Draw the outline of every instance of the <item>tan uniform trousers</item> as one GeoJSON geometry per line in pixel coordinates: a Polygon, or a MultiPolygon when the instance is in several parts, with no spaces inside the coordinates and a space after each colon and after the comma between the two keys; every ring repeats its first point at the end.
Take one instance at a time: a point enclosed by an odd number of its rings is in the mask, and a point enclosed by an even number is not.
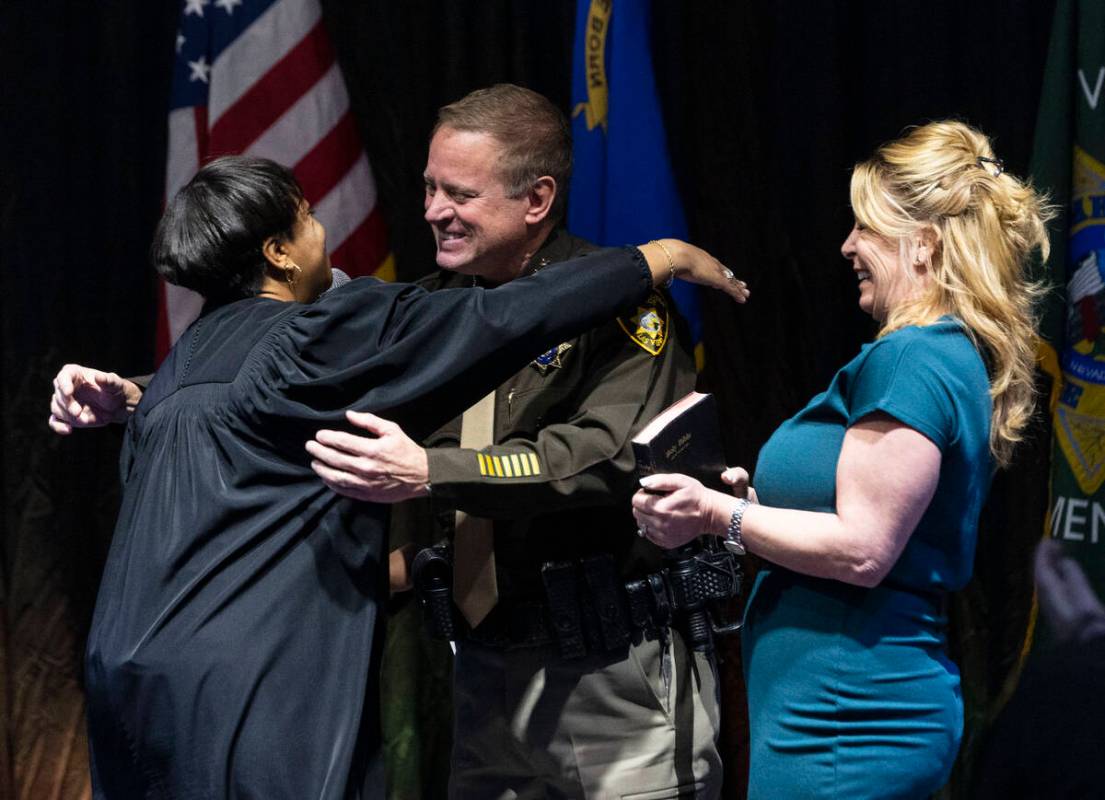
{"type": "Polygon", "coordinates": [[[628,657],[594,656],[565,661],[552,646],[503,651],[468,642],[459,642],[454,667],[455,736],[449,796],[455,800],[520,800],[560,798],[659,800],[666,798],[718,798],[723,775],[716,743],[720,727],[716,670],[712,657],[688,651],[675,632],[668,650],[672,657],[672,680],[666,692],[661,673],[661,643],[649,640],[630,647],[628,657]]]}

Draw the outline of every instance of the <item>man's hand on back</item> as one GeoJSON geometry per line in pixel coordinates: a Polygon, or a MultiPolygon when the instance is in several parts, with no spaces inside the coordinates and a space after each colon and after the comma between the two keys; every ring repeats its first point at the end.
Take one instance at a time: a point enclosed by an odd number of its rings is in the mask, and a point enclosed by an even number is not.
{"type": "Polygon", "coordinates": [[[349,411],[346,418],[353,424],[373,435],[366,436],[324,429],[317,432],[315,438],[305,445],[313,460],[311,466],[329,487],[339,494],[359,500],[381,503],[393,503],[425,495],[428,491],[428,462],[426,451],[402,431],[397,424],[372,414],[349,411]]]}

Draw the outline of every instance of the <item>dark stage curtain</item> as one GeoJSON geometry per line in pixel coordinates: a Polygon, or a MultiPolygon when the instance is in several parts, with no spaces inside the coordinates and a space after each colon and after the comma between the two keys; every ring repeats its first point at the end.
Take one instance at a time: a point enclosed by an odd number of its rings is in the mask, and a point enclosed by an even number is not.
{"type": "MultiPolygon", "coordinates": [[[[0,385],[4,514],[0,544],[0,797],[72,797],[86,792],[86,762],[79,680],[82,645],[117,504],[117,433],[97,430],[60,440],[45,429],[50,380],[61,363],[76,361],[133,374],[153,367],[154,283],[144,255],[161,203],[169,68],[179,4],[135,0],[8,0],[0,6],[0,74],[4,79],[0,190],[0,261],[3,265],[0,329],[5,380],[0,385]]],[[[756,3],[705,1],[654,4],[653,46],[671,150],[693,237],[751,284],[754,302],[741,310],[712,298],[706,302],[707,367],[701,382],[722,399],[729,461],[750,466],[772,428],[806,402],[874,331],[856,307],[854,277],[837,251],[851,224],[847,195],[849,166],[907,125],[949,115],[964,118],[996,136],[996,150],[1015,174],[1026,172],[1053,2],[874,2],[756,3]]],[[[415,278],[432,268],[432,243],[421,217],[421,170],[435,109],[472,89],[501,80],[529,85],[568,110],[574,3],[549,1],[325,2],[324,10],[346,77],[377,181],[401,278],[415,278]]],[[[1046,488],[1039,441],[1033,441],[1015,469],[995,483],[973,585],[957,602],[955,649],[965,667],[972,718],[981,723],[997,701],[1015,658],[1027,611],[1027,548],[1039,535],[1046,488]]],[[[727,760],[736,797],[742,767],[739,654],[726,647],[727,760]]]]}

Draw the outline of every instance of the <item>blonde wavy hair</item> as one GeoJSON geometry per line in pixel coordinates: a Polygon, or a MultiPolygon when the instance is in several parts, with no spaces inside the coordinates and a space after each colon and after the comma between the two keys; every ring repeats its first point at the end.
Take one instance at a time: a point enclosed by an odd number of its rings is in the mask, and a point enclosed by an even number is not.
{"type": "Polygon", "coordinates": [[[926,289],[889,310],[879,336],[907,326],[932,324],[945,314],[962,320],[987,362],[992,403],[990,448],[999,466],[1007,466],[1032,413],[1035,398],[1034,375],[1037,341],[1035,303],[1043,288],[1027,278],[1027,267],[1035,249],[1046,259],[1049,249],[1046,224],[1055,214],[1044,198],[1029,185],[1004,172],[985,134],[960,121],[938,121],[908,130],[904,136],[880,147],[870,159],[855,166],[851,180],[851,203],[858,224],[898,244],[903,264],[924,263],[931,278],[926,289]],[[919,250],[918,242],[930,245],[919,250]]]}

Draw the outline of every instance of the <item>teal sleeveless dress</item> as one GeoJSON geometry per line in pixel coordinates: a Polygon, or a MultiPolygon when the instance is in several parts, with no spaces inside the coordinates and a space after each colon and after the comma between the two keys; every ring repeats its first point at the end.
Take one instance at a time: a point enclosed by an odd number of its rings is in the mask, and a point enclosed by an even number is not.
{"type": "Polygon", "coordinates": [[[931,326],[904,328],[865,346],[803,410],[780,427],[762,449],[754,476],[760,502],[768,506],[834,512],[836,467],[846,428],[875,412],[884,412],[923,434],[938,446],[942,455],[939,483],[933,499],[888,577],[873,590],[801,575],[769,563],[758,574],[748,605],[742,639],[751,733],[749,798],[924,798],[941,787],[949,776],[962,737],[963,711],[958,670],[945,654],[944,594],[966,585],[972,570],[979,516],[994,468],[988,446],[991,406],[986,366],[960,323],[947,316],[931,326]]]}

